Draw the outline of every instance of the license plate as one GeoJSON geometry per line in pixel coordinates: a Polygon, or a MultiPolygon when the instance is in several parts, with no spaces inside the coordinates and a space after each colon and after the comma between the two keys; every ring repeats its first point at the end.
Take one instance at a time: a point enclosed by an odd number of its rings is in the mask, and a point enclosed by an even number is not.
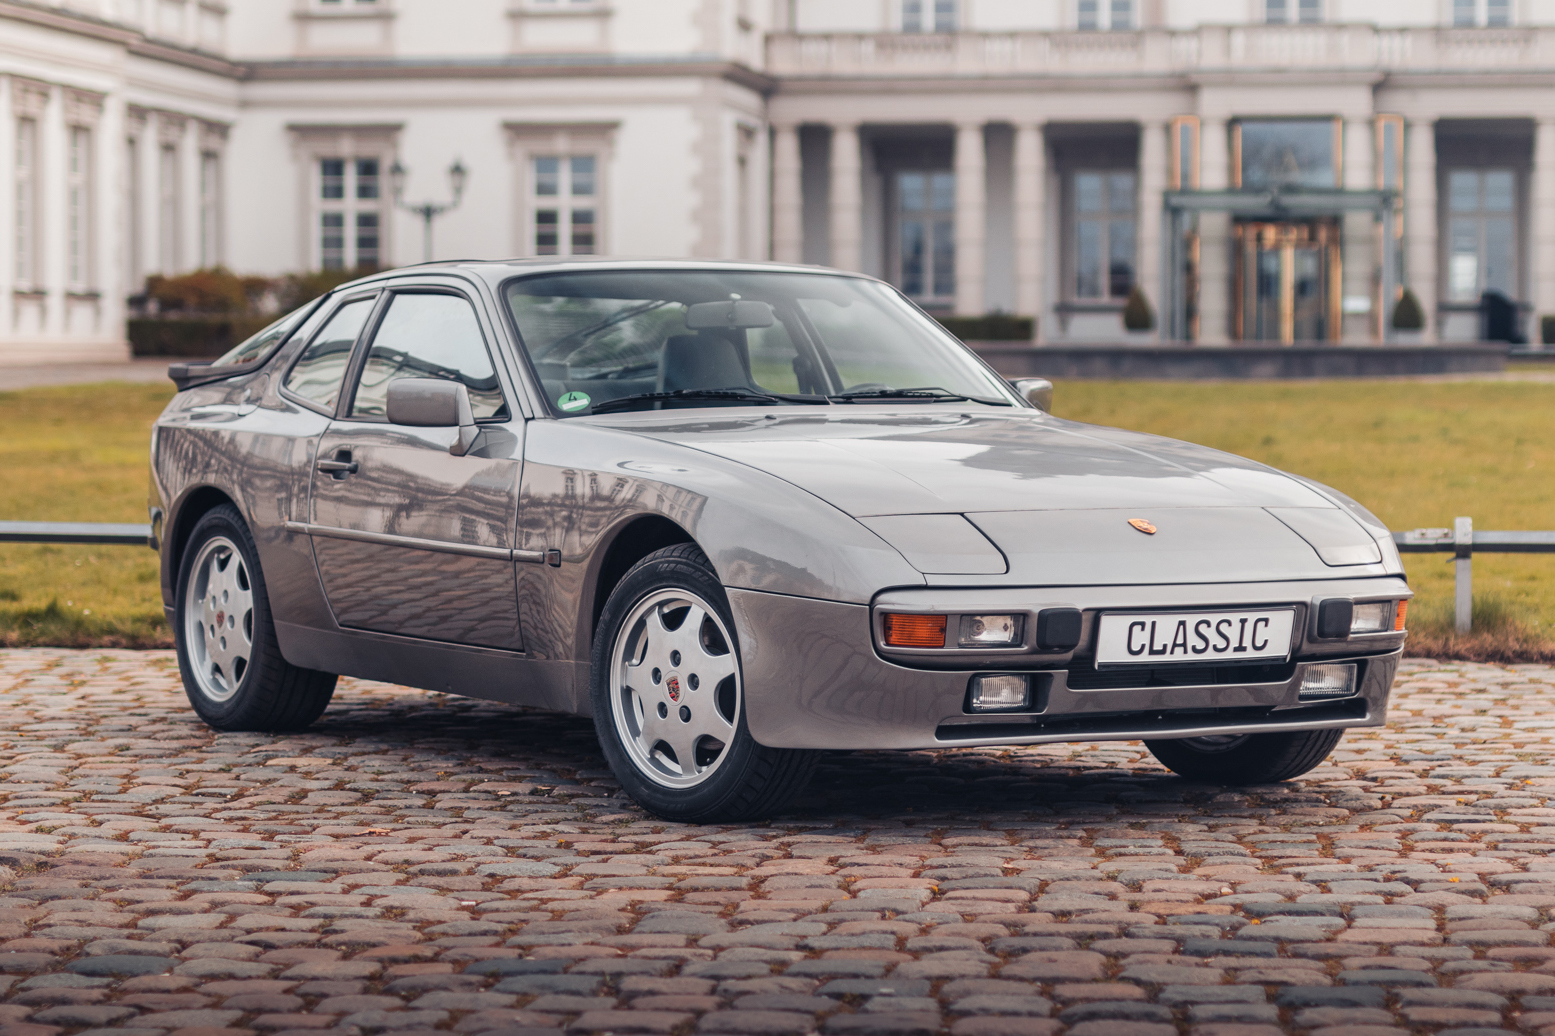
{"type": "Polygon", "coordinates": [[[1101,615],[1096,657],[1097,665],[1123,665],[1177,663],[1218,663],[1286,659],[1290,656],[1295,609],[1264,609],[1185,613],[1157,613],[1105,614],[1101,615]]]}

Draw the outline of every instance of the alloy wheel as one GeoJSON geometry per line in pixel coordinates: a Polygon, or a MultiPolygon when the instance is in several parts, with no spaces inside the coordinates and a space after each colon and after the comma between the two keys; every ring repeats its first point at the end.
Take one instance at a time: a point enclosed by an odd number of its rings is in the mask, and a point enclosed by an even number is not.
{"type": "Polygon", "coordinates": [[[647,595],[634,606],[620,626],[611,652],[610,701],[614,727],[637,770],[655,783],[675,789],[693,788],[707,780],[723,764],[735,739],[741,699],[740,672],[731,637],[716,609],[696,594],[682,589],[663,589],[647,595]]]}
{"type": "Polygon", "coordinates": [[[254,591],[248,568],[235,542],[224,536],[214,536],[202,545],[190,571],[184,599],[184,630],[189,662],[200,692],[212,701],[225,702],[238,691],[253,654],[254,591]]]}

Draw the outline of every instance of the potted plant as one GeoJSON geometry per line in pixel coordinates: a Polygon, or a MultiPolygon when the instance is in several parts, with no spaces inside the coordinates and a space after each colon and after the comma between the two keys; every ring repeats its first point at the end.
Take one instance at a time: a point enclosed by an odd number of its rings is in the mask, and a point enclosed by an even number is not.
{"type": "Polygon", "coordinates": [[[1132,289],[1122,312],[1123,326],[1131,339],[1148,338],[1155,327],[1155,316],[1144,291],[1136,284],[1132,289]]]}
{"type": "Polygon", "coordinates": [[[1406,286],[1393,310],[1391,317],[1394,341],[1403,344],[1419,343],[1422,339],[1425,326],[1425,314],[1417,296],[1406,286]]]}

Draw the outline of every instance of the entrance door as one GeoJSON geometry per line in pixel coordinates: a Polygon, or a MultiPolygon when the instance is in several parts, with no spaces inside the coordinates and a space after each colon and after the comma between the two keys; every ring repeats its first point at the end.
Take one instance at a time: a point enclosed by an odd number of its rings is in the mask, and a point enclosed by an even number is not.
{"type": "Polygon", "coordinates": [[[1300,222],[1243,222],[1236,225],[1237,254],[1235,328],[1240,340],[1289,343],[1330,340],[1339,327],[1338,313],[1340,273],[1338,222],[1328,219],[1300,222]]]}

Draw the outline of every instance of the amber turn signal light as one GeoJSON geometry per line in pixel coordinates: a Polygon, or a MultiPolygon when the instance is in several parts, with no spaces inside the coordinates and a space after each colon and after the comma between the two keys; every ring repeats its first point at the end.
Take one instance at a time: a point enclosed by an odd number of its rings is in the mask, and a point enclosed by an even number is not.
{"type": "Polygon", "coordinates": [[[1395,620],[1394,631],[1404,631],[1406,628],[1406,614],[1409,602],[1405,599],[1398,602],[1395,620]]]}
{"type": "Polygon", "coordinates": [[[945,615],[932,615],[883,613],[885,641],[886,646],[912,648],[944,648],[947,623],[945,615]]]}

